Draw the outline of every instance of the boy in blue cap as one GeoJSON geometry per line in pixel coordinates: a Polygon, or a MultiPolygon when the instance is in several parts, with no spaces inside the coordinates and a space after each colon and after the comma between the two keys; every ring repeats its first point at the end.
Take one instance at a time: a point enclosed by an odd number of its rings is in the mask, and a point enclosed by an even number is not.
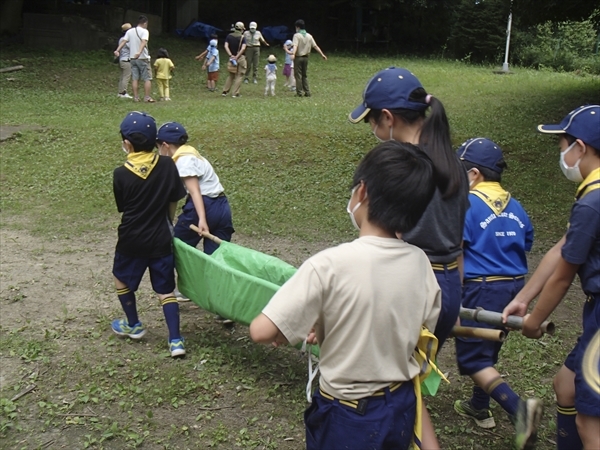
{"type": "MultiPolygon", "coordinates": [[[[193,147],[187,144],[189,138],[186,130],[181,123],[173,122],[167,122],[160,127],[156,136],[159,153],[172,158],[188,193],[187,199],[177,220],[174,232],[174,236],[191,246],[196,247],[202,238],[200,234],[190,229],[190,225],[195,225],[203,232],[208,232],[225,241],[230,241],[234,232],[231,209],[220,180],[209,161],[205,158],[193,147]]],[[[219,245],[209,239],[204,239],[204,253],[211,255],[219,245]]]]}
{"type": "MultiPolygon", "coordinates": [[[[469,197],[470,206],[466,214],[463,236],[464,273],[462,306],[466,308],[482,308],[489,311],[501,312],[504,308],[524,286],[524,277],[528,270],[526,252],[530,251],[533,241],[533,228],[529,218],[520,203],[501,187],[501,176],[506,166],[501,148],[497,144],[486,138],[472,138],[462,144],[457,153],[469,177],[470,192],[469,197]]],[[[471,338],[456,337],[455,341],[458,366],[461,374],[470,376],[475,383],[471,400],[455,401],[454,409],[461,415],[474,419],[477,425],[483,428],[492,428],[496,424],[489,408],[490,396],[510,415],[517,428],[517,448],[531,448],[536,438],[536,432],[542,412],[541,402],[537,399],[522,400],[509,386],[494,367],[503,343],[471,338]]],[[[460,325],[495,328],[463,319],[460,325]]]]}
{"type": "Polygon", "coordinates": [[[433,164],[427,155],[411,144],[387,141],[375,147],[362,160],[355,172],[347,211],[353,224],[359,231],[359,239],[323,251],[307,260],[292,278],[284,284],[250,326],[250,335],[254,341],[269,344],[300,343],[309,335],[310,343],[316,334],[320,347],[320,389],[314,393],[312,403],[305,413],[307,450],[341,449],[408,449],[415,431],[415,443],[420,449],[420,398],[418,394],[420,365],[413,356],[423,327],[433,331],[437,323],[441,304],[440,290],[424,251],[402,240],[402,234],[415,226],[433,195],[435,188],[433,164]]]}
{"type": "Polygon", "coordinates": [[[509,314],[525,315],[530,301],[539,294],[539,298],[531,314],[525,317],[522,333],[527,337],[538,338],[542,335],[540,324],[548,318],[561,301],[574,280],[575,275],[579,275],[581,287],[586,297],[583,307],[583,330],[575,346],[554,379],[554,388],[557,400],[557,450],[600,449],[600,221],[600,105],[586,105],[571,111],[559,124],[538,126],[539,132],[559,135],[560,167],[567,179],[579,183],[566,234],[544,257],[530,280],[503,312],[504,321],[509,314]]]}
{"type": "Polygon", "coordinates": [[[160,156],[153,152],[156,141],[156,124],[152,116],[142,112],[129,112],[121,123],[122,149],[128,155],[125,164],[115,169],[113,176],[114,195],[118,211],[122,213],[121,223],[118,228],[118,240],[115,253],[113,271],[118,296],[127,319],[117,319],[112,322],[112,329],[116,334],[140,340],[147,332],[138,318],[135,293],[146,270],[149,269],[152,286],[158,296],[162,306],[169,332],[169,349],[173,357],[186,355],[179,327],[179,307],[174,294],[175,283],[172,241],[173,229],[171,225],[177,202],[186,195],[177,170],[170,158],[160,156]]]}

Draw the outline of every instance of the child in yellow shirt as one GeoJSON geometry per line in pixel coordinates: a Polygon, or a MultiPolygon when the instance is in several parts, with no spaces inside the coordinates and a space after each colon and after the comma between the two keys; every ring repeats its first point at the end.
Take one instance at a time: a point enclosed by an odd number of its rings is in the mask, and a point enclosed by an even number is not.
{"type": "Polygon", "coordinates": [[[157,53],[157,59],[154,64],[155,73],[155,77],[157,81],[160,96],[159,100],[170,101],[169,81],[172,77],[171,73],[175,66],[169,57],[168,51],[164,48],[160,48],[157,53]]]}

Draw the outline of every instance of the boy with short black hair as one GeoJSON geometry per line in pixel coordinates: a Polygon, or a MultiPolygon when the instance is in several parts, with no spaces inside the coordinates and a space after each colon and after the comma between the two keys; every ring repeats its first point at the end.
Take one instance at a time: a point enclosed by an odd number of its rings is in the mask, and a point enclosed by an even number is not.
{"type": "MultiPolygon", "coordinates": [[[[528,270],[526,252],[530,251],[533,243],[533,228],[527,214],[520,204],[500,184],[503,172],[506,166],[501,148],[497,144],[486,138],[472,138],[462,144],[457,153],[468,175],[470,188],[469,200],[470,206],[466,213],[463,237],[464,276],[462,295],[462,306],[466,308],[482,308],[489,311],[501,312],[504,308],[524,286],[524,277],[528,270]]],[[[460,374],[470,376],[475,383],[472,396],[469,400],[455,401],[454,408],[460,415],[474,419],[477,425],[483,428],[495,428],[495,421],[489,408],[490,396],[509,414],[517,429],[517,449],[532,448],[542,411],[541,402],[537,399],[522,400],[507,384],[495,368],[502,343],[473,338],[456,337],[455,341],[457,360],[460,374]]],[[[494,327],[462,319],[460,325],[490,328],[494,327]]]]}
{"type": "Polygon", "coordinates": [[[140,340],[146,332],[138,317],[135,293],[146,270],[149,269],[152,286],[158,296],[162,306],[169,332],[169,349],[173,357],[186,355],[179,327],[179,307],[173,292],[175,287],[172,222],[177,202],[186,195],[177,170],[171,158],[160,156],[153,152],[156,141],[156,124],[152,116],[142,112],[129,112],[121,124],[122,147],[127,155],[127,162],[113,171],[113,186],[115,199],[118,211],[123,213],[119,228],[113,267],[116,290],[127,319],[117,319],[112,322],[112,329],[116,334],[140,340]]]}
{"type": "Polygon", "coordinates": [[[522,333],[527,337],[538,338],[542,335],[540,327],[562,300],[574,279],[579,274],[581,288],[587,298],[583,305],[583,330],[574,347],[554,379],[554,388],[557,400],[556,441],[558,450],[596,449],[600,447],[600,218],[600,105],[585,105],[573,110],[558,124],[537,126],[540,133],[559,134],[560,167],[566,178],[579,184],[570,216],[566,234],[544,257],[530,280],[503,312],[503,319],[512,314],[525,315],[530,302],[539,294],[539,298],[531,314],[525,317],[522,333]]]}
{"type": "Polygon", "coordinates": [[[351,221],[360,232],[359,239],[323,251],[309,258],[289,281],[284,284],[250,326],[250,335],[255,342],[299,344],[311,332],[308,340],[314,343],[315,334],[320,346],[320,389],[314,393],[312,404],[305,413],[306,444],[308,450],[342,448],[383,448],[408,449],[414,436],[419,439],[420,426],[415,424],[418,399],[412,381],[418,379],[421,368],[413,357],[423,326],[430,330],[435,329],[441,306],[441,292],[424,251],[396,237],[415,226],[433,195],[435,188],[433,164],[427,155],[414,145],[391,141],[378,145],[363,158],[354,175],[352,193],[347,208],[351,221]]]}

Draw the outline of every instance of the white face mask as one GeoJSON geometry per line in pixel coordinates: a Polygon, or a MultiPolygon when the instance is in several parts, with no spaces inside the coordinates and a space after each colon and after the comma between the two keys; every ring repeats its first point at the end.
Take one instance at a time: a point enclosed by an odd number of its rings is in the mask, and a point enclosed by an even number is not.
{"type": "Polygon", "coordinates": [[[569,167],[566,163],[565,159],[565,155],[578,143],[574,142],[566,148],[560,155],[560,167],[563,173],[568,180],[575,182],[579,182],[583,181],[583,177],[580,171],[579,166],[580,162],[582,158],[580,157],[577,161],[573,167],[569,167]]]}
{"type": "Polygon", "coordinates": [[[390,128],[389,139],[383,139],[379,137],[376,133],[378,125],[377,123],[375,127],[372,131],[373,134],[377,140],[381,143],[394,140],[393,135],[393,128],[390,128]]]}
{"type": "MultiPolygon", "coordinates": [[[[469,187],[471,188],[475,180],[470,180],[469,183],[469,187]]],[[[467,171],[467,176],[472,170],[473,169],[467,171]]]]}
{"type": "Polygon", "coordinates": [[[351,221],[353,225],[356,230],[360,231],[360,227],[358,225],[354,216],[354,212],[361,206],[361,202],[357,203],[351,211],[350,209],[350,205],[352,197],[354,193],[358,187],[358,185],[353,188],[351,192],[351,196],[348,202],[346,210],[350,217],[351,221]]]}

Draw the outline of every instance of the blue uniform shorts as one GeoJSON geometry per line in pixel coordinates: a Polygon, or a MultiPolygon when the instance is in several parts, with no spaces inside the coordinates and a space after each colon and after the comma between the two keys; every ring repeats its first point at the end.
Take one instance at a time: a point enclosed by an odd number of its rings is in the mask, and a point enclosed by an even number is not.
{"type": "MultiPolygon", "coordinates": [[[[488,311],[502,312],[505,307],[524,286],[524,277],[510,280],[486,281],[484,276],[481,281],[465,281],[463,287],[463,296],[462,307],[473,309],[480,307],[488,311]]],[[[483,339],[456,337],[455,341],[457,364],[461,375],[472,375],[486,368],[494,366],[497,362],[502,343],[483,339]]],[[[498,329],[508,332],[505,328],[485,324],[465,319],[461,319],[462,326],[498,329]]]]}
{"type": "Polygon", "coordinates": [[[158,258],[142,258],[126,256],[119,253],[115,252],[113,267],[113,275],[124,284],[133,292],[137,291],[142,278],[147,268],[149,269],[150,278],[153,289],[157,294],[163,295],[172,293],[175,289],[174,258],[173,254],[158,258]]]}
{"type": "MultiPolygon", "coordinates": [[[[203,196],[207,224],[211,234],[225,241],[230,241],[234,231],[230,206],[226,196],[223,195],[215,198],[203,196]]],[[[178,217],[174,230],[174,236],[191,246],[196,247],[202,238],[199,234],[188,228],[192,224],[197,226],[199,221],[198,215],[194,207],[192,199],[188,196],[181,213],[178,217]]],[[[208,239],[204,239],[204,253],[211,255],[218,247],[219,245],[208,239]]]]}
{"type": "Polygon", "coordinates": [[[438,352],[441,350],[442,346],[455,325],[459,315],[461,303],[461,283],[460,274],[455,263],[449,266],[445,264],[432,264],[435,276],[441,290],[442,298],[442,305],[436,328],[434,333],[438,340],[438,352]]]}
{"type": "Polygon", "coordinates": [[[408,381],[392,392],[387,387],[380,396],[369,397],[358,401],[358,407],[352,407],[342,404],[340,400],[328,398],[327,394],[321,393],[318,389],[314,394],[312,403],[305,412],[304,416],[306,429],[306,450],[338,449],[351,450],[393,449],[398,450],[409,449],[413,438],[416,409],[416,400],[413,381],[408,381]]]}
{"type": "Polygon", "coordinates": [[[588,297],[583,309],[583,333],[578,339],[576,345],[568,356],[564,364],[569,369],[575,373],[575,408],[578,413],[600,418],[600,296],[588,297]]]}

